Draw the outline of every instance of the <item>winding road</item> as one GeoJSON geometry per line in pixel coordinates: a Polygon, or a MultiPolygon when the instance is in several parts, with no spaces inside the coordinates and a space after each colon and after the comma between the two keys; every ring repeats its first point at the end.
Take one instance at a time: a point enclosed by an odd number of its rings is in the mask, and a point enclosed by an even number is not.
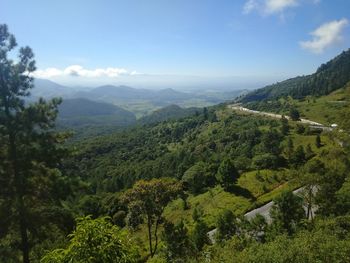
{"type": "MultiPolygon", "coordinates": [[[[241,106],[237,104],[232,104],[234,105],[228,105],[228,109],[229,108],[236,111],[244,112],[252,114],[257,114],[257,115],[269,117],[274,118],[281,119],[283,115],[272,113],[260,111],[252,110],[241,106]]],[[[310,127],[318,129],[321,129],[325,131],[332,131],[332,128],[320,123],[313,121],[307,119],[301,118],[299,122],[301,123],[310,125],[310,127]]],[[[288,116],[283,116],[287,119],[290,120],[290,117],[288,116]]]]}
{"type": "MultiPolygon", "coordinates": [[[[273,207],[275,201],[271,201],[258,208],[252,210],[244,214],[244,217],[249,220],[251,220],[257,216],[258,215],[259,215],[263,216],[268,224],[272,223],[272,219],[270,215],[271,208],[273,207]]],[[[209,238],[212,243],[215,243],[215,237],[217,230],[216,228],[207,233],[207,234],[209,238]]],[[[293,191],[293,194],[298,195],[302,195],[302,191],[304,190],[304,186],[299,188],[293,191]]],[[[313,218],[317,209],[317,207],[313,207],[311,210],[310,218],[313,218]]],[[[314,194],[317,192],[317,188],[315,186],[312,190],[314,194]]],[[[305,214],[307,214],[307,208],[308,207],[304,206],[305,214]]]]}

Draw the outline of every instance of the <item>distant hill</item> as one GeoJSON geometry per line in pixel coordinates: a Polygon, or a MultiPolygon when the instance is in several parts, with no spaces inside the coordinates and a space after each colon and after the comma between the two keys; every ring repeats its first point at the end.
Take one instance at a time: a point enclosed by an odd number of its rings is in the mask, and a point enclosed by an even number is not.
{"type": "Polygon", "coordinates": [[[108,103],[92,101],[87,99],[81,98],[77,99],[65,99],[59,107],[59,115],[58,119],[59,123],[64,126],[77,127],[87,125],[106,125],[121,126],[125,126],[136,123],[136,118],[134,114],[117,106],[108,103]]]}
{"type": "Polygon", "coordinates": [[[169,120],[173,120],[185,117],[187,117],[201,111],[201,109],[195,108],[182,108],[177,105],[170,105],[163,108],[159,109],[155,111],[149,115],[141,118],[139,119],[139,123],[144,124],[156,123],[169,120]]]}
{"type": "Polygon", "coordinates": [[[246,91],[242,90],[222,91],[197,91],[192,93],[179,91],[169,88],[159,90],[139,89],[123,85],[119,86],[109,85],[100,86],[95,88],[79,87],[67,87],[45,79],[35,79],[35,88],[31,90],[31,96],[29,100],[35,100],[40,97],[49,98],[62,96],[63,100],[83,98],[92,101],[103,102],[116,105],[128,111],[132,112],[139,118],[151,114],[154,110],[176,104],[183,108],[198,107],[205,107],[217,104],[228,100],[232,100],[246,91]]]}
{"type": "Polygon", "coordinates": [[[321,65],[314,74],[304,76],[300,76],[267,86],[249,93],[240,100],[243,102],[258,101],[282,97],[285,96],[291,96],[297,99],[305,97],[309,95],[318,96],[327,95],[333,91],[343,87],[350,79],[350,49],[343,52],[339,55],[325,64],[321,65]]]}
{"type": "Polygon", "coordinates": [[[77,91],[73,88],[67,87],[46,79],[35,79],[34,82],[34,87],[36,87],[31,90],[31,99],[35,100],[36,99],[40,97],[48,98],[57,97],[67,97],[72,95],[77,91]]]}
{"type": "Polygon", "coordinates": [[[150,101],[158,105],[161,105],[165,103],[181,102],[187,99],[193,98],[193,94],[176,91],[172,89],[155,90],[137,89],[126,86],[119,86],[107,85],[98,87],[86,92],[78,92],[74,94],[74,97],[79,97],[91,99],[104,101],[116,104],[120,103],[124,103],[129,101],[146,100],[150,101]]]}

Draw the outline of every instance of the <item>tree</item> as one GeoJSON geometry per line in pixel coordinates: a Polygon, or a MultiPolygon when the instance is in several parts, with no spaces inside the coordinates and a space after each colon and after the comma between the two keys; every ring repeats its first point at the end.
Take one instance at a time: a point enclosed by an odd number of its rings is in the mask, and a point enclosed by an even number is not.
{"type": "Polygon", "coordinates": [[[206,223],[201,220],[201,221],[196,222],[194,229],[192,233],[192,240],[197,251],[201,251],[203,249],[204,245],[209,244],[209,239],[208,234],[207,234],[209,230],[207,225],[206,224],[206,223]]]}
{"type": "Polygon", "coordinates": [[[137,262],[138,256],[136,247],[132,243],[125,230],[121,230],[116,226],[112,224],[110,218],[106,217],[96,219],[92,219],[89,216],[77,219],[77,226],[74,232],[69,235],[70,239],[68,246],[63,249],[57,249],[50,252],[42,258],[41,263],[64,263],[68,262],[87,263],[93,263],[98,262],[105,263],[122,262],[126,263],[137,262]]]}
{"type": "Polygon", "coordinates": [[[294,145],[293,141],[291,137],[288,137],[286,151],[287,158],[290,159],[294,151],[294,145]]]}
{"type": "Polygon", "coordinates": [[[194,194],[197,194],[201,192],[206,185],[207,187],[210,183],[211,175],[206,164],[203,162],[198,162],[189,168],[184,174],[182,178],[182,180],[184,183],[184,187],[194,194]]]}
{"type": "Polygon", "coordinates": [[[297,124],[296,127],[296,133],[298,134],[302,134],[305,132],[305,128],[304,125],[300,124],[297,124]]]}
{"type": "Polygon", "coordinates": [[[315,206],[315,195],[317,188],[317,184],[319,176],[320,178],[324,174],[325,170],[325,166],[323,162],[318,159],[314,158],[307,162],[301,171],[299,175],[300,184],[303,185],[303,190],[301,191],[301,195],[303,199],[303,203],[307,210],[307,219],[313,219],[314,216],[313,209],[315,206]]]}
{"type": "Polygon", "coordinates": [[[150,255],[153,257],[157,249],[158,243],[158,228],[162,221],[162,215],[164,210],[168,203],[174,199],[180,194],[182,189],[181,184],[173,179],[167,178],[161,179],[153,179],[149,181],[141,180],[135,183],[132,189],[128,190],[123,197],[124,202],[128,205],[129,213],[136,211],[131,218],[132,218],[136,225],[142,223],[141,219],[145,219],[147,224],[150,255]],[[153,236],[154,238],[154,245],[153,242],[153,236]],[[137,220],[138,217],[141,220],[137,220]]]}
{"type": "Polygon", "coordinates": [[[308,160],[314,157],[315,155],[315,153],[313,152],[310,144],[307,144],[305,151],[305,156],[307,160],[308,160]]]}
{"type": "Polygon", "coordinates": [[[303,165],[305,163],[306,159],[304,148],[302,145],[299,145],[292,155],[289,161],[292,165],[297,166],[303,165]]]}
{"type": "Polygon", "coordinates": [[[185,258],[187,253],[190,252],[191,245],[188,234],[188,230],[182,221],[175,225],[169,221],[164,224],[164,230],[162,233],[162,239],[165,245],[167,253],[167,260],[170,261],[180,257],[183,259],[185,258]]]}
{"type": "Polygon", "coordinates": [[[321,139],[320,135],[318,134],[317,134],[315,142],[316,147],[319,148],[322,146],[321,139]]]}
{"type": "Polygon", "coordinates": [[[283,135],[287,135],[289,132],[289,128],[288,119],[283,115],[281,119],[281,132],[283,135]]]}
{"type": "Polygon", "coordinates": [[[225,190],[227,190],[231,189],[233,185],[237,182],[239,175],[239,174],[234,165],[232,161],[228,159],[224,159],[221,163],[216,174],[216,178],[217,180],[225,190]]]}
{"type": "Polygon", "coordinates": [[[290,190],[282,193],[279,197],[275,199],[274,204],[270,212],[270,215],[273,220],[273,224],[280,232],[286,231],[290,235],[294,233],[301,220],[305,217],[305,213],[302,204],[302,199],[294,194],[290,190]]]}
{"type": "Polygon", "coordinates": [[[232,211],[227,209],[225,209],[218,217],[216,227],[217,225],[217,235],[216,237],[219,242],[222,241],[230,239],[236,232],[237,228],[235,222],[235,217],[232,211]]]}
{"type": "Polygon", "coordinates": [[[300,114],[298,110],[296,108],[292,107],[290,110],[290,114],[289,112],[291,120],[295,121],[299,121],[300,119],[300,114]]]}
{"type": "Polygon", "coordinates": [[[57,115],[57,107],[61,101],[57,98],[47,102],[43,99],[31,104],[25,103],[25,97],[28,97],[33,86],[33,79],[30,74],[35,70],[34,54],[29,47],[20,48],[17,63],[8,58],[17,45],[14,35],[10,34],[6,25],[0,25],[0,136],[1,148],[0,179],[2,183],[0,193],[0,207],[4,204],[8,205],[8,221],[7,229],[13,231],[11,235],[14,243],[18,243],[17,239],[17,231],[21,239],[19,247],[22,252],[22,259],[24,263],[30,262],[30,248],[38,238],[42,227],[61,220],[60,215],[51,213],[59,205],[59,199],[67,195],[66,188],[61,185],[65,180],[58,169],[61,159],[68,152],[60,145],[64,142],[67,136],[54,131],[55,120],[57,115]]]}
{"type": "Polygon", "coordinates": [[[196,222],[200,221],[202,218],[204,214],[203,208],[201,206],[197,205],[196,205],[193,210],[192,215],[192,219],[196,222]]]}

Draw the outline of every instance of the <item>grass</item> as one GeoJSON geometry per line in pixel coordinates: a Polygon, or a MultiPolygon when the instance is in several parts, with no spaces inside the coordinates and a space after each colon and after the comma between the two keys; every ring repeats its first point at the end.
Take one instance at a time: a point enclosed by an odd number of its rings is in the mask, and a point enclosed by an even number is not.
{"type": "Polygon", "coordinates": [[[338,90],[326,96],[316,98],[312,98],[306,99],[302,101],[294,101],[297,107],[303,116],[304,116],[308,119],[316,121],[326,125],[330,125],[334,123],[338,123],[340,121],[338,117],[339,115],[339,110],[345,107],[349,107],[350,99],[350,84],[348,84],[347,87],[338,90]]]}
{"type": "Polygon", "coordinates": [[[193,224],[192,215],[193,211],[196,206],[200,207],[203,212],[203,217],[205,222],[211,227],[215,226],[216,219],[218,214],[225,209],[229,209],[233,211],[236,215],[243,214],[251,205],[251,201],[247,198],[230,193],[225,191],[219,186],[218,186],[196,196],[189,196],[187,200],[188,209],[184,209],[183,201],[179,199],[171,203],[166,209],[164,213],[165,217],[169,220],[173,222],[177,222],[183,219],[190,228],[194,225],[193,224]]]}
{"type": "Polygon", "coordinates": [[[237,183],[242,187],[250,191],[255,198],[258,198],[266,193],[271,191],[286,181],[286,170],[282,169],[278,171],[267,170],[253,171],[242,174],[237,183]]]}

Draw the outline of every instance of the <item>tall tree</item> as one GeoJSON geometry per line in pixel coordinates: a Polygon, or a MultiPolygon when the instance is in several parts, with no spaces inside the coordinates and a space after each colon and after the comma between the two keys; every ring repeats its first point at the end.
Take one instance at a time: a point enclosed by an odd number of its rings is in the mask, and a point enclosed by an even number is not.
{"type": "Polygon", "coordinates": [[[174,180],[169,178],[163,179],[153,179],[149,181],[139,180],[141,181],[136,182],[132,189],[128,190],[123,196],[124,202],[128,204],[130,218],[132,218],[136,225],[141,224],[144,218],[147,224],[150,255],[153,257],[157,250],[158,242],[158,230],[162,220],[162,215],[164,210],[168,203],[177,197],[181,192],[182,188],[181,184],[174,180]],[[154,242],[152,241],[154,236],[154,242]]]}
{"type": "Polygon", "coordinates": [[[236,220],[235,216],[231,210],[226,209],[218,216],[217,223],[217,234],[216,239],[220,242],[230,239],[236,232],[237,231],[236,220]]]}
{"type": "Polygon", "coordinates": [[[305,213],[302,204],[302,198],[294,195],[291,191],[287,191],[282,193],[279,197],[275,199],[275,203],[270,212],[271,217],[273,220],[273,224],[280,232],[286,231],[290,235],[294,233],[301,220],[305,217],[305,213]]]}
{"type": "Polygon", "coordinates": [[[166,251],[166,257],[169,263],[170,262],[176,261],[177,258],[181,258],[183,259],[188,255],[191,250],[191,243],[188,234],[188,230],[181,220],[178,224],[174,224],[170,222],[166,222],[164,225],[164,230],[162,233],[162,241],[164,242],[166,251]]]}
{"type": "Polygon", "coordinates": [[[283,115],[282,114],[281,123],[281,132],[283,135],[287,135],[289,132],[290,127],[289,126],[288,119],[283,115]]]}
{"type": "MultiPolygon", "coordinates": [[[[59,144],[65,140],[65,136],[58,134],[53,130],[57,112],[57,107],[61,100],[57,99],[47,102],[42,99],[32,104],[25,103],[25,97],[29,96],[30,90],[33,86],[33,79],[30,74],[35,70],[34,54],[29,47],[20,48],[17,62],[8,58],[17,45],[14,35],[10,34],[6,25],[0,25],[0,140],[1,144],[0,159],[0,179],[2,183],[0,193],[0,206],[7,204],[7,229],[11,231],[11,235],[19,233],[20,238],[19,247],[22,252],[22,259],[24,263],[30,262],[30,248],[40,231],[41,226],[46,225],[52,220],[61,220],[48,211],[57,203],[61,193],[57,186],[62,176],[57,168],[62,156],[67,152],[59,144]]],[[[13,244],[19,241],[13,239],[13,244]]],[[[4,220],[1,214],[0,221],[4,220]]]]}
{"type": "Polygon", "coordinates": [[[237,181],[239,176],[239,174],[232,161],[228,159],[224,159],[221,163],[218,169],[216,176],[217,181],[220,183],[225,190],[229,190],[237,181]]]}
{"type": "Polygon", "coordinates": [[[292,107],[290,110],[290,114],[289,112],[291,120],[295,121],[299,121],[300,119],[300,114],[298,110],[296,108],[292,107]]]}

